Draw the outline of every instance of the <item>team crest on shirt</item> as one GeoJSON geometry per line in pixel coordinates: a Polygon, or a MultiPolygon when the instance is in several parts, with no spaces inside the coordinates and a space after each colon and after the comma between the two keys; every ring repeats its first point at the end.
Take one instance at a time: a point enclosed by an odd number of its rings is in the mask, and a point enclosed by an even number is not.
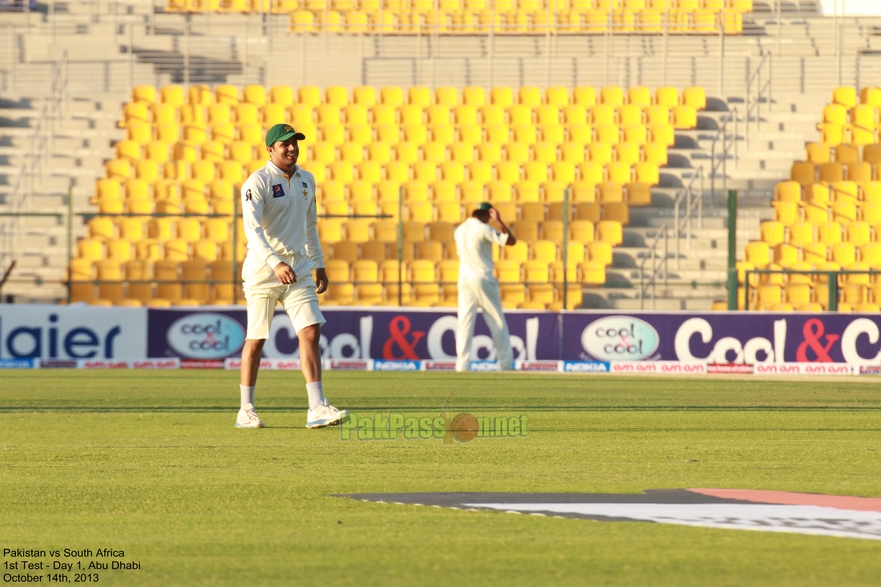
{"type": "Polygon", "coordinates": [[[303,188],[303,192],[302,192],[304,199],[308,199],[308,187],[306,182],[301,182],[301,184],[303,188]]]}
{"type": "Polygon", "coordinates": [[[273,198],[277,198],[285,196],[285,193],[281,184],[276,184],[272,186],[273,196],[273,198]]]}

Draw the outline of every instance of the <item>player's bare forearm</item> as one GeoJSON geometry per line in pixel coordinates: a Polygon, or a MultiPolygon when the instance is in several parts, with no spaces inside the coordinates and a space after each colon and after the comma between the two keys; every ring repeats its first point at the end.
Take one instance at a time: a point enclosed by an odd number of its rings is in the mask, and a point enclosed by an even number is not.
{"type": "Polygon", "coordinates": [[[317,284],[316,293],[320,294],[324,293],[327,289],[329,284],[329,280],[325,268],[317,268],[315,271],[316,282],[317,284]]]}
{"type": "Polygon", "coordinates": [[[501,232],[506,235],[507,235],[508,239],[506,243],[505,242],[506,246],[514,245],[516,242],[516,238],[508,227],[501,218],[496,209],[492,208],[494,209],[490,209],[490,216],[499,224],[501,232]]]}

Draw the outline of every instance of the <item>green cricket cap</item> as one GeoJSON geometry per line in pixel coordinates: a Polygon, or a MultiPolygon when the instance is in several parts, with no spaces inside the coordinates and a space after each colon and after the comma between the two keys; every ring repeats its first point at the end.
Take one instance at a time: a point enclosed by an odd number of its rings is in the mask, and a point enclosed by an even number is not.
{"type": "Polygon", "coordinates": [[[305,140],[305,135],[296,131],[293,127],[287,124],[275,124],[266,134],[265,141],[267,147],[272,146],[275,142],[288,140],[289,138],[293,137],[299,140],[305,140]]]}
{"type": "Polygon", "coordinates": [[[480,204],[479,205],[477,209],[483,212],[487,212],[494,207],[488,202],[484,202],[480,204]]]}

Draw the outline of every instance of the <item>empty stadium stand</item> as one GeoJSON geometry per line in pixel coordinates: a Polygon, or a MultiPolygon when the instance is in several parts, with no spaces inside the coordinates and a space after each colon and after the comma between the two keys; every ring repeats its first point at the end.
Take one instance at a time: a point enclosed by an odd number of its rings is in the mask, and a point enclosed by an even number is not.
{"type": "MultiPolygon", "coordinates": [[[[563,245],[568,242],[565,279],[575,285],[603,286],[613,247],[623,244],[622,228],[629,224],[629,207],[651,204],[650,188],[659,184],[659,169],[667,160],[667,143],[651,139],[695,127],[696,112],[707,104],[703,88],[677,88],[615,87],[550,88],[468,87],[461,94],[455,87],[357,87],[351,94],[345,87],[226,86],[135,86],[122,110],[119,125],[125,131],[96,186],[93,200],[99,215],[89,221],[89,237],[78,242],[75,263],[92,262],[76,275],[83,281],[98,280],[95,288],[79,282],[71,301],[92,303],[227,304],[242,296],[227,297],[231,284],[216,281],[216,274],[231,274],[244,257],[242,226],[231,228],[237,193],[248,174],[265,163],[261,136],[270,125],[289,120],[307,135],[300,163],[315,175],[319,190],[319,232],[329,257],[328,272],[333,282],[343,285],[328,296],[328,304],[372,304],[453,305],[440,289],[455,284],[457,258],[451,229],[482,201],[491,200],[513,227],[520,246],[501,250],[506,282],[524,284],[526,295],[519,305],[559,307],[563,304],[563,245]],[[399,272],[411,290],[399,297],[397,255],[405,261],[399,272]],[[355,271],[353,263],[380,263],[379,271],[355,271]],[[367,243],[385,243],[385,252],[360,250],[367,243]],[[570,190],[569,218],[561,217],[566,191],[570,190]],[[403,227],[403,248],[398,252],[398,223],[403,227]],[[374,285],[383,284],[381,298],[374,285]]],[[[580,287],[567,292],[567,307],[581,304],[580,287]]]]}
{"type": "Polygon", "coordinates": [[[877,241],[881,233],[881,184],[878,166],[881,162],[878,129],[878,109],[881,105],[881,89],[874,87],[857,88],[843,86],[835,88],[818,118],[816,140],[807,143],[803,160],[792,163],[789,180],[777,183],[772,203],[774,219],[761,222],[759,238],[746,245],[743,260],[738,263],[741,290],[739,305],[746,309],[781,311],[815,311],[818,307],[827,311],[832,303],[839,312],[872,311],[881,303],[874,286],[879,277],[870,271],[881,271],[881,248],[877,241]],[[836,280],[837,298],[830,299],[830,272],[838,272],[836,280]],[[786,271],[790,273],[755,273],[747,275],[751,270],[786,271]]]}

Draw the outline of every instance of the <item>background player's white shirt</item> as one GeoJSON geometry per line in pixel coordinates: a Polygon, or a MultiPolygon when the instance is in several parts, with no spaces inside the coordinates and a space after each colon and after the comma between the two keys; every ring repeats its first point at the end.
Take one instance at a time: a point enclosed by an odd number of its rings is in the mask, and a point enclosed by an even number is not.
{"type": "Polygon", "coordinates": [[[244,280],[268,267],[272,269],[287,258],[293,257],[298,261],[292,269],[299,275],[316,267],[323,268],[325,264],[317,229],[316,187],[313,174],[298,168],[291,178],[271,161],[251,175],[241,188],[245,235],[247,239],[248,252],[243,268],[244,280]]]}
{"type": "Polygon", "coordinates": [[[502,233],[472,216],[455,229],[454,236],[460,260],[459,272],[461,277],[492,276],[493,270],[492,247],[493,243],[504,246],[508,239],[508,235],[502,233]]]}

